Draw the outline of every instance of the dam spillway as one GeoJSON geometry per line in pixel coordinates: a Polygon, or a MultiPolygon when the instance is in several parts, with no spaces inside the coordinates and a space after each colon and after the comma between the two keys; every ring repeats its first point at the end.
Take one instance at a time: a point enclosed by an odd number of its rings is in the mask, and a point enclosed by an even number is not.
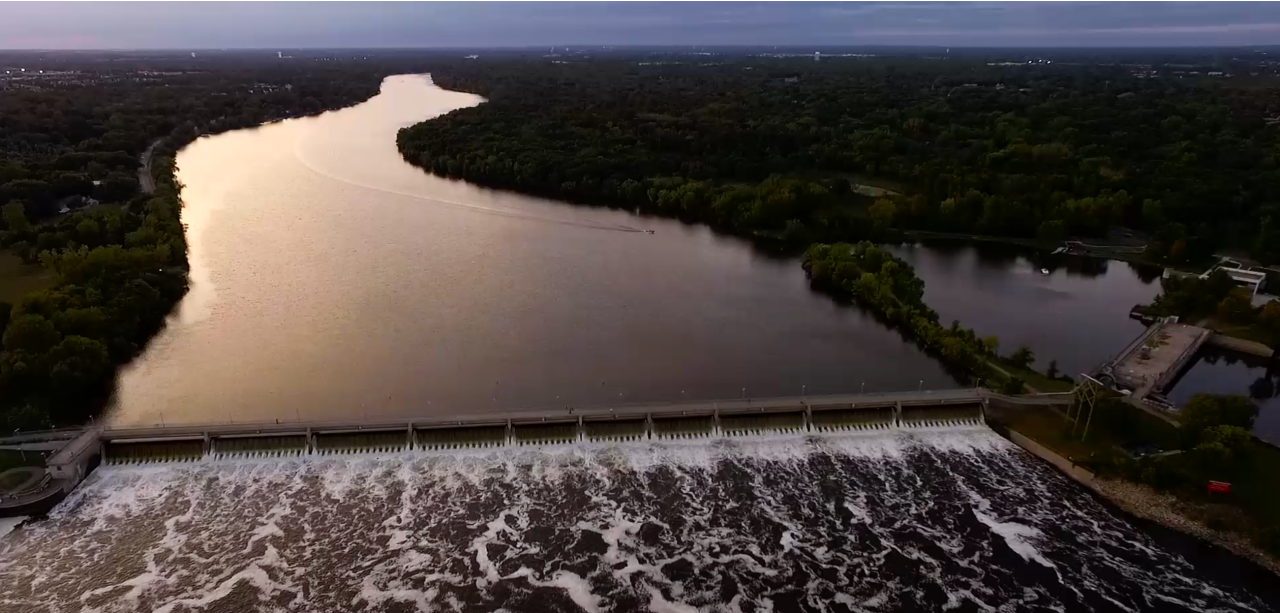
{"type": "Polygon", "coordinates": [[[110,464],[196,460],[206,457],[278,457],[517,446],[555,445],[606,441],[623,442],[677,440],[785,434],[813,434],[863,430],[981,425],[986,398],[979,389],[874,396],[765,399],[622,407],[595,410],[512,414],[506,417],[484,416],[478,419],[433,419],[425,420],[203,425],[149,428],[109,428],[86,434],[101,439],[103,462],[110,464]]]}
{"type": "MultiPolygon", "coordinates": [[[[794,413],[687,415],[655,420],[649,438],[636,438],[637,419],[580,420],[582,441],[533,444],[530,439],[564,441],[564,423],[474,427],[466,444],[428,448],[454,429],[414,429],[414,451],[375,452],[380,438],[329,438],[327,453],[262,456],[251,444],[211,438],[221,455],[193,460],[102,465],[46,518],[0,539],[0,613],[38,611],[197,613],[202,611],[347,613],[449,611],[659,612],[1008,610],[1261,611],[1268,605],[1241,588],[1215,583],[1044,463],[980,425],[866,427],[857,414],[814,411],[814,422],[844,424],[836,430],[798,432],[794,413]],[[721,436],[691,435],[708,426],[723,430],[721,436]]],[[[113,446],[151,443],[107,441],[108,458],[113,446]]]]}

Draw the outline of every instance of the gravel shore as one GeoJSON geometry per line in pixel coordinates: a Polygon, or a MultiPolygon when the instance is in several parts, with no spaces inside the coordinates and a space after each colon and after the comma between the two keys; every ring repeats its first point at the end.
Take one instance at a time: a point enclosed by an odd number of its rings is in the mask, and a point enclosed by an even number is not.
{"type": "Polygon", "coordinates": [[[1134,515],[1218,545],[1237,555],[1250,560],[1280,575],[1280,562],[1266,554],[1241,535],[1212,529],[1189,517],[1195,515],[1195,506],[1180,501],[1171,495],[1160,493],[1146,486],[1115,479],[1094,478],[1093,485],[1102,495],[1125,511],[1134,515]]]}

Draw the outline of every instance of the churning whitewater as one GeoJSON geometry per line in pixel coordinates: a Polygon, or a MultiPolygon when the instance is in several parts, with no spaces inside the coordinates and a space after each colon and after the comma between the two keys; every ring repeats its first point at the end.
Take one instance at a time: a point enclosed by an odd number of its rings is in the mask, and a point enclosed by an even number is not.
{"type": "Polygon", "coordinates": [[[902,611],[1263,610],[1266,606],[1247,593],[1206,583],[1183,561],[1101,506],[1076,485],[988,430],[976,428],[677,443],[589,444],[467,452],[408,452],[392,455],[208,461],[179,464],[100,468],[46,519],[18,529],[0,540],[0,610],[7,612],[186,612],[551,611],[690,613],[697,611],[902,611]]]}

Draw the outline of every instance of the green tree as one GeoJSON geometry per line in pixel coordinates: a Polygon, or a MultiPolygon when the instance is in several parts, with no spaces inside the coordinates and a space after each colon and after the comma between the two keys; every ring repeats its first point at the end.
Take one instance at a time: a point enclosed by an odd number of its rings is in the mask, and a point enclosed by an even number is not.
{"type": "Polygon", "coordinates": [[[1256,317],[1249,290],[1242,288],[1233,288],[1217,306],[1216,313],[1218,319],[1224,322],[1245,325],[1251,324],[1256,317]]]}
{"type": "Polygon", "coordinates": [[[1193,450],[1200,460],[1202,464],[1209,468],[1220,469],[1227,467],[1244,459],[1251,443],[1251,436],[1249,431],[1241,427],[1229,425],[1218,425],[1207,428],[1201,433],[1200,441],[1193,450]]]}
{"type": "Polygon", "coordinates": [[[1034,352],[1028,347],[1024,345],[1015,350],[1007,359],[1012,363],[1022,368],[1028,368],[1034,362],[1035,358],[1034,352]]]}
{"type": "Polygon", "coordinates": [[[112,364],[106,347],[100,342],[80,336],[67,336],[47,354],[51,364],[49,375],[49,382],[54,392],[60,397],[66,399],[76,399],[95,395],[112,373],[112,364]]]}
{"type": "Polygon", "coordinates": [[[891,227],[897,214],[897,206],[892,199],[882,198],[876,200],[872,206],[868,208],[868,214],[871,219],[877,228],[884,228],[891,227]]]}
{"type": "Polygon", "coordinates": [[[1233,426],[1247,430],[1251,429],[1259,409],[1249,398],[1238,395],[1221,395],[1195,394],[1188,402],[1179,416],[1179,421],[1189,441],[1198,441],[1203,433],[1210,428],[1224,425],[1233,426]]]}
{"type": "Polygon", "coordinates": [[[1056,360],[1051,360],[1048,365],[1046,372],[1046,376],[1051,379],[1056,379],[1060,375],[1056,360]]]}
{"type": "Polygon", "coordinates": [[[1270,343],[1273,347],[1280,346],[1280,301],[1273,300],[1264,305],[1258,317],[1258,322],[1262,329],[1272,339],[1270,343]]]}
{"type": "Polygon", "coordinates": [[[1025,390],[1025,382],[1022,378],[1015,376],[1011,376],[1001,385],[1001,392],[1005,394],[1014,395],[1024,394],[1025,390]]]}
{"type": "Polygon", "coordinates": [[[21,314],[12,318],[5,332],[4,341],[4,348],[9,351],[22,351],[30,353],[42,353],[58,343],[60,336],[55,327],[50,321],[39,315],[29,314],[21,314]]]}
{"type": "MultiPolygon", "coordinates": [[[[999,345],[999,338],[993,334],[982,339],[982,343],[987,353],[991,355],[998,355],[999,345]]],[[[958,321],[953,324],[953,328],[957,329],[959,328],[958,321]]]]}
{"type": "Polygon", "coordinates": [[[40,407],[32,404],[26,403],[9,410],[3,415],[5,424],[6,432],[11,433],[16,430],[41,430],[46,429],[54,425],[47,411],[40,407]]]}
{"type": "Polygon", "coordinates": [[[13,201],[3,207],[3,216],[8,229],[13,232],[21,232],[30,229],[30,224],[25,213],[25,207],[21,201],[13,201]]]}

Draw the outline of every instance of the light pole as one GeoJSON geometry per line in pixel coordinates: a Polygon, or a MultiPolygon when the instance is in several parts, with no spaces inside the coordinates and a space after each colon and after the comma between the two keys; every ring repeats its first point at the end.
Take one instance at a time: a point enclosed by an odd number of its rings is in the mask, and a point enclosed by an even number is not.
{"type": "Polygon", "coordinates": [[[801,397],[805,396],[806,385],[802,384],[801,397]]]}
{"type": "Polygon", "coordinates": [[[864,394],[865,392],[865,382],[862,382],[861,384],[860,391],[860,395],[864,394]]]}
{"type": "Polygon", "coordinates": [[[745,399],[745,393],[746,389],[744,386],[742,389],[742,393],[741,398],[744,399],[745,399]]]}
{"type": "Polygon", "coordinates": [[[918,390],[916,391],[920,392],[922,389],[923,384],[923,380],[920,380],[918,386],[918,390]]]}

